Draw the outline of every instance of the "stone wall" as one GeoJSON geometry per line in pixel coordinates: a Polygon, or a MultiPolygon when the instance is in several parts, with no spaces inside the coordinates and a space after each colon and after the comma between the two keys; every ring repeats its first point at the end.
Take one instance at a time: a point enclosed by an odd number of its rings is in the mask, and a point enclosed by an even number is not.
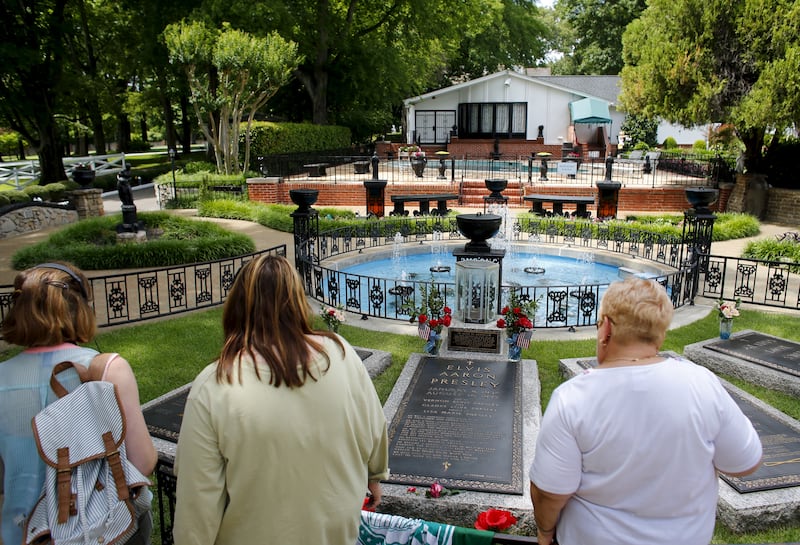
{"type": "Polygon", "coordinates": [[[727,211],[734,212],[746,212],[760,217],[761,220],[770,223],[782,224],[796,226],[800,225],[800,191],[781,188],[768,187],[765,176],[759,175],[740,175],[737,178],[727,203],[727,211]],[[765,196],[766,202],[762,202],[765,196]]]}
{"type": "Polygon", "coordinates": [[[78,221],[78,211],[63,207],[42,205],[35,203],[9,211],[0,217],[0,239],[12,237],[54,226],[69,224],[78,221]]]}

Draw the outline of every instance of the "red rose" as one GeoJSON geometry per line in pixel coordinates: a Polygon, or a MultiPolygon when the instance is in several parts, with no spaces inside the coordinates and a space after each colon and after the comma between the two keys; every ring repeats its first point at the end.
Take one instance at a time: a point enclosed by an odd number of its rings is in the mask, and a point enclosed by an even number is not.
{"type": "Polygon", "coordinates": [[[514,307],[513,312],[515,313],[513,314],[519,315],[523,312],[522,311],[520,307],[514,307]]]}
{"type": "Polygon", "coordinates": [[[474,525],[476,529],[492,531],[503,531],[517,523],[517,519],[508,510],[489,509],[479,513],[474,525]]]}
{"type": "Polygon", "coordinates": [[[533,326],[532,322],[526,317],[522,317],[524,318],[520,318],[519,323],[520,326],[524,328],[532,328],[533,326]]]}
{"type": "Polygon", "coordinates": [[[328,315],[330,316],[334,316],[335,314],[335,310],[333,309],[329,309],[328,311],[328,315]]]}
{"type": "Polygon", "coordinates": [[[504,328],[506,327],[506,323],[504,319],[500,318],[502,319],[498,319],[496,325],[499,328],[504,328]]]}
{"type": "Polygon", "coordinates": [[[451,315],[447,314],[443,317],[442,322],[445,327],[449,327],[451,324],[452,320],[451,315]]]}
{"type": "Polygon", "coordinates": [[[435,319],[431,319],[429,323],[429,324],[432,329],[437,327],[439,324],[439,320],[435,319]]]}
{"type": "Polygon", "coordinates": [[[420,324],[424,324],[427,320],[427,316],[425,314],[421,314],[418,316],[418,320],[420,324]]]}
{"type": "Polygon", "coordinates": [[[430,486],[429,495],[430,497],[435,498],[439,498],[442,493],[443,489],[442,485],[437,482],[435,482],[430,486]]]}
{"type": "Polygon", "coordinates": [[[452,312],[451,308],[447,306],[446,305],[443,309],[444,314],[446,315],[450,315],[452,312]]]}
{"type": "Polygon", "coordinates": [[[373,512],[377,511],[376,510],[376,507],[370,505],[371,503],[372,498],[370,496],[366,496],[364,499],[362,506],[362,510],[373,512]]]}
{"type": "Polygon", "coordinates": [[[501,310],[501,314],[507,314],[509,312],[509,308],[510,307],[506,306],[501,310]]]}
{"type": "Polygon", "coordinates": [[[408,487],[407,490],[408,493],[416,493],[417,490],[416,487],[415,487],[411,486],[413,487],[408,487]]]}

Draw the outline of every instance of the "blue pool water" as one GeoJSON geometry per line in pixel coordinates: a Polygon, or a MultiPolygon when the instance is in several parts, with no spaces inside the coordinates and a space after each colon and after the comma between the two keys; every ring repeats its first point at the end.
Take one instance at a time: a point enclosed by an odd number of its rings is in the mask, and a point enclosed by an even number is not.
{"type": "MultiPolygon", "coordinates": [[[[601,284],[607,284],[620,279],[618,267],[594,262],[587,255],[587,259],[575,259],[566,257],[516,252],[503,260],[503,285],[539,286],[571,286],[601,284]],[[538,269],[542,268],[546,271],[541,274],[526,273],[525,268],[538,269]]],[[[423,253],[376,260],[340,268],[343,272],[387,279],[403,279],[422,281],[431,281],[432,274],[435,281],[455,283],[455,258],[450,252],[446,251],[439,254],[423,253]],[[449,272],[431,272],[430,268],[437,266],[450,266],[449,272]]]]}

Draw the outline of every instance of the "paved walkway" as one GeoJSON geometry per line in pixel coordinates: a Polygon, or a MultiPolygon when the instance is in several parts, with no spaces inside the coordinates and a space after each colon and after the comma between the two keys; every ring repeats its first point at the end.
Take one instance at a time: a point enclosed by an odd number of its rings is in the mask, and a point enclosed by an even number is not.
{"type": "MultiPolygon", "coordinates": [[[[229,229],[247,234],[253,239],[257,249],[263,249],[286,243],[291,259],[293,252],[293,238],[291,234],[273,230],[252,222],[235,220],[204,218],[220,223],[229,229]]],[[[11,267],[11,257],[19,248],[42,241],[62,227],[55,227],[7,239],[0,239],[0,285],[11,285],[17,272],[11,267]]],[[[751,238],[712,243],[712,255],[739,256],[749,241],[774,237],[782,233],[797,229],[792,227],[769,224],[762,224],[760,234],[751,238]]],[[[400,333],[415,334],[417,326],[400,321],[371,318],[367,320],[358,320],[358,314],[349,314],[351,326],[356,322],[359,327],[400,333]]],[[[685,306],[676,311],[673,327],[682,326],[702,318],[712,310],[712,306],[700,303],[693,306],[685,306]]],[[[139,212],[159,210],[151,184],[134,188],[135,203],[139,212]]],[[[594,337],[594,327],[581,328],[576,332],[569,332],[565,330],[538,331],[536,336],[542,338],[571,340],[594,337]]],[[[121,204],[116,191],[104,194],[105,210],[107,214],[119,213],[121,204]]],[[[93,271],[92,276],[112,274],[117,271],[93,271]]],[[[175,211],[181,215],[194,216],[194,210],[175,211]]],[[[476,209],[457,209],[462,212],[476,213],[476,209]]],[[[366,210],[357,209],[362,216],[366,210]]]]}

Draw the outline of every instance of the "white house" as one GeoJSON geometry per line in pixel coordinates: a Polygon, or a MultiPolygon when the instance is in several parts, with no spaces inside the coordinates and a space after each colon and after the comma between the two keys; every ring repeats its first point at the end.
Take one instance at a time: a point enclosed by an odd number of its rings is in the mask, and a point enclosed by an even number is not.
{"type": "MultiPolygon", "coordinates": [[[[443,146],[458,142],[462,145],[471,140],[491,141],[496,146],[508,148],[513,143],[536,144],[535,152],[568,144],[580,146],[582,151],[612,152],[619,145],[619,131],[626,114],[616,109],[620,80],[619,76],[554,76],[533,68],[524,74],[509,69],[404,100],[407,143],[443,146]]],[[[664,123],[659,129],[659,142],[672,135],[680,145],[691,145],[694,141],[707,138],[707,128],[684,129],[664,123]]]]}

